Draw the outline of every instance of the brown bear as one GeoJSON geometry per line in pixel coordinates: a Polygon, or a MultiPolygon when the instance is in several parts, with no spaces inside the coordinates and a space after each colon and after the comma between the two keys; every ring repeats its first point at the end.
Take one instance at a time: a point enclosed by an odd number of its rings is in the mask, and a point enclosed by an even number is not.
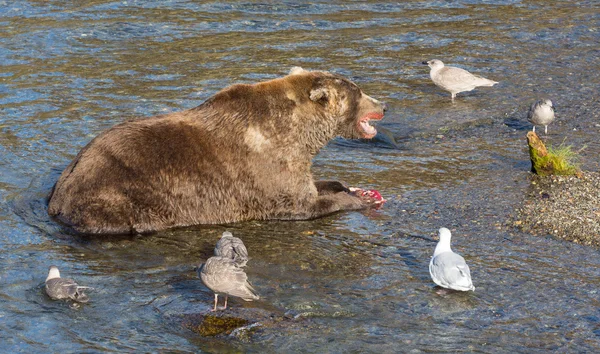
{"type": "Polygon", "coordinates": [[[363,93],[359,87],[347,79],[330,73],[293,68],[288,76],[254,84],[237,84],[222,90],[197,107],[185,111],[130,121],[117,125],[102,133],[85,146],[61,174],[49,197],[48,213],[79,232],[113,234],[149,232],[179,226],[228,223],[249,220],[304,220],[319,217],[343,210],[356,210],[368,207],[373,200],[358,196],[339,182],[314,182],[311,172],[312,158],[334,137],[371,139],[377,132],[368,121],[383,119],[385,105],[363,93]]]}

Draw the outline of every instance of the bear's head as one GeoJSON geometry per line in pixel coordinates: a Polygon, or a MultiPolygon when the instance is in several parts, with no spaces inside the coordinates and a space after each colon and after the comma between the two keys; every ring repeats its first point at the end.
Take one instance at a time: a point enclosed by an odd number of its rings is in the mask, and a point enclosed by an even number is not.
{"type": "Polygon", "coordinates": [[[355,139],[359,138],[370,139],[376,135],[377,131],[374,127],[370,125],[370,120],[382,120],[386,108],[385,104],[367,95],[355,84],[351,81],[341,76],[326,72],[316,71],[308,71],[299,67],[295,67],[290,71],[290,75],[306,75],[311,77],[312,81],[308,97],[314,104],[320,106],[334,122],[335,126],[333,127],[335,135],[350,139],[355,139]]]}

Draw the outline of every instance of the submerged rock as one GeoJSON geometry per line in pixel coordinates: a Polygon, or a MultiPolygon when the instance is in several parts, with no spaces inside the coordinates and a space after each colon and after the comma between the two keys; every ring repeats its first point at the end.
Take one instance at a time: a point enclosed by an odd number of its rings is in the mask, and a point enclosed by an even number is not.
{"type": "Polygon", "coordinates": [[[197,314],[184,316],[182,323],[183,327],[193,331],[202,336],[214,336],[223,334],[227,335],[232,333],[235,330],[243,327],[249,324],[251,322],[246,319],[237,317],[224,315],[221,312],[216,314],[197,314]]]}
{"type": "Polygon", "coordinates": [[[266,327],[272,326],[275,323],[285,319],[284,312],[277,309],[267,309],[255,307],[234,307],[227,310],[215,312],[211,311],[212,307],[196,302],[191,302],[184,297],[178,296],[167,296],[161,298],[155,299],[152,304],[156,311],[161,314],[166,321],[177,327],[182,327],[204,337],[219,337],[232,335],[239,338],[245,336],[249,336],[249,332],[255,328],[266,327]]]}
{"type": "Polygon", "coordinates": [[[190,302],[183,297],[177,296],[166,296],[152,300],[152,305],[163,317],[170,326],[183,328],[193,332],[200,336],[217,340],[224,339],[228,341],[233,338],[242,342],[250,342],[263,336],[282,335],[319,327],[320,323],[312,319],[325,318],[352,317],[355,315],[345,311],[307,311],[285,310],[266,305],[269,308],[249,307],[235,307],[224,311],[214,312],[210,311],[211,307],[195,302],[190,302]]]}

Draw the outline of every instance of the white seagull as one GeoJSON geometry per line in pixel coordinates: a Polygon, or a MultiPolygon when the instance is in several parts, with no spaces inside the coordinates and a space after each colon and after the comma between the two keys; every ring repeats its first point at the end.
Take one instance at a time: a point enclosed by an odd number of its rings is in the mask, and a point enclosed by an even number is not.
{"type": "Polygon", "coordinates": [[[431,68],[430,72],[430,76],[435,85],[451,93],[452,103],[457,93],[470,91],[480,86],[492,86],[498,82],[487,79],[477,75],[472,74],[464,69],[444,65],[442,61],[436,59],[428,61],[424,61],[423,64],[427,65],[431,68]]]}
{"type": "Polygon", "coordinates": [[[453,252],[450,245],[451,241],[451,232],[446,228],[439,228],[439,240],[429,265],[429,270],[433,281],[438,285],[445,288],[462,291],[476,290],[472,283],[469,267],[463,257],[453,252]]]}

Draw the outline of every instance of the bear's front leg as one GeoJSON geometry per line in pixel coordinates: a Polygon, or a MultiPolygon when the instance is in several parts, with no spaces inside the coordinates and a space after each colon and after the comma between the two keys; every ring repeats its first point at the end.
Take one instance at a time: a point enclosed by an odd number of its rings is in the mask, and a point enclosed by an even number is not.
{"type": "Polygon", "coordinates": [[[318,192],[318,196],[296,206],[293,211],[283,207],[288,210],[279,212],[272,217],[279,220],[307,220],[321,217],[341,211],[352,210],[362,210],[370,207],[379,208],[386,200],[375,190],[365,190],[358,188],[351,188],[345,187],[342,183],[335,181],[320,181],[315,183],[318,192]]]}
{"type": "Polygon", "coordinates": [[[351,192],[339,192],[334,194],[320,195],[311,203],[306,205],[305,208],[298,209],[292,214],[284,213],[279,215],[276,219],[285,220],[307,220],[321,217],[341,211],[354,210],[360,210],[379,205],[370,197],[359,193],[351,192]]]}

